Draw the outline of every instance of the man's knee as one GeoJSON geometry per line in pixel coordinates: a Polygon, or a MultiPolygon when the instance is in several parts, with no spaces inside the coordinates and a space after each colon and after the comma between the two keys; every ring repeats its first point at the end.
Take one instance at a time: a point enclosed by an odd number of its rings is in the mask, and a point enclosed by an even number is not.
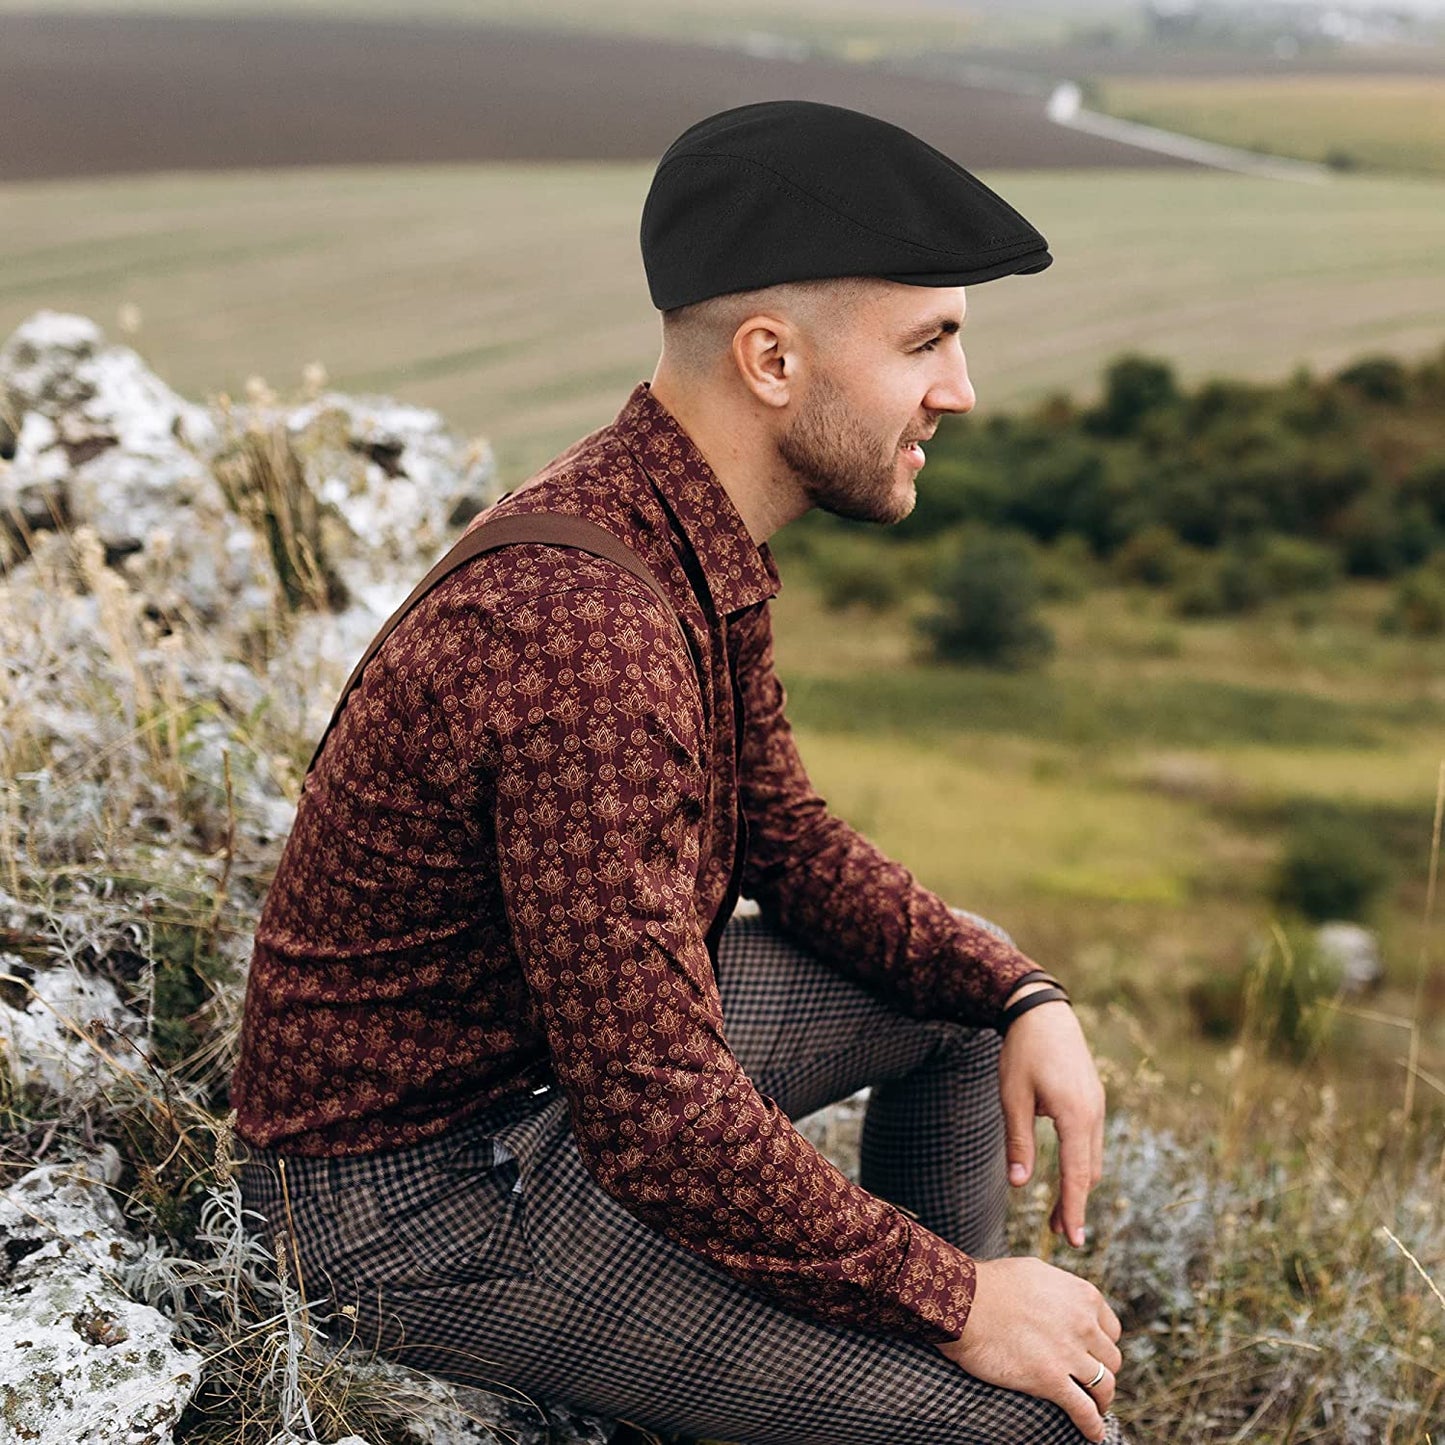
{"type": "Polygon", "coordinates": [[[940,1027],[941,1038],[937,1058],[945,1063],[954,1072],[971,1077],[996,1078],[1003,1038],[994,1027],[975,1027],[949,1021],[940,1027]]]}

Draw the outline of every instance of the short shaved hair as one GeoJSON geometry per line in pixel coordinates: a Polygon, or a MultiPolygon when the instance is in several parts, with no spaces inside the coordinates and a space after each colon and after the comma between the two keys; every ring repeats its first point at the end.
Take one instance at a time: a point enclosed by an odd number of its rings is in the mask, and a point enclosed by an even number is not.
{"type": "Polygon", "coordinates": [[[751,316],[763,311],[783,312],[824,345],[859,302],[886,284],[870,276],[813,279],[780,283],[759,289],[727,293],[661,312],[664,357],[682,373],[698,378],[711,372],[723,359],[739,326],[751,316]]]}

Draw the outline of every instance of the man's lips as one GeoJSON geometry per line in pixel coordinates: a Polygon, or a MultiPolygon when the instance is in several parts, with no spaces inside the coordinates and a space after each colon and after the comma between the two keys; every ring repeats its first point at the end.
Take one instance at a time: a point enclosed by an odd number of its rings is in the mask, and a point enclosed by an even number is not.
{"type": "Polygon", "coordinates": [[[921,443],[930,440],[936,432],[936,426],[925,433],[913,438],[907,438],[900,441],[899,448],[907,464],[916,470],[924,466],[926,459],[921,443]]]}

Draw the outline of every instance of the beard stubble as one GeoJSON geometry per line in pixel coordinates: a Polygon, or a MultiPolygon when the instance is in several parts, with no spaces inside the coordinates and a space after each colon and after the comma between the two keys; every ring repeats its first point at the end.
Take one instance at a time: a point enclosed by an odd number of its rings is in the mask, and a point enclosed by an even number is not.
{"type": "Polygon", "coordinates": [[[898,452],[896,442],[884,452],[884,444],[863,426],[848,405],[842,391],[825,374],[815,384],[815,397],[777,441],[778,454],[797,476],[813,506],[842,518],[888,524],[900,521],[913,510],[917,494],[912,486],[900,487],[897,475],[898,452]]]}

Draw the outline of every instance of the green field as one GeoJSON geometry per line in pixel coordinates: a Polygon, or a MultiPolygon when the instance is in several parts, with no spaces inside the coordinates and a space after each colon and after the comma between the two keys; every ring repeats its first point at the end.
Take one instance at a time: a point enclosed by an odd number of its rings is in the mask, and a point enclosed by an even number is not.
{"type": "Polygon", "coordinates": [[[1329,75],[1115,78],[1099,83],[1102,108],[1116,115],[1230,145],[1342,166],[1438,175],[1445,174],[1445,76],[1329,75]]]}
{"type": "MultiPolygon", "coordinates": [[[[0,187],[0,337],[40,307],[85,312],[117,335],[123,308],[137,308],[135,343],[167,381],[190,396],[239,391],[256,374],[284,393],[294,390],[307,363],[319,360],[342,389],[383,392],[439,408],[458,429],[491,437],[512,483],[585,431],[610,419],[635,380],[652,374],[659,334],[637,252],[637,222],[651,167],[644,165],[497,165],[326,169],[44,182],[0,187]]],[[[1049,236],[1057,262],[1047,273],[972,289],[967,342],[981,413],[1037,398],[1055,388],[1089,389],[1107,358],[1134,347],[1172,358],[1185,380],[1218,373],[1277,378],[1302,363],[1330,369],[1369,351],[1424,355],[1445,336],[1445,185],[1427,180],[1344,177],[1316,186],[1219,174],[1070,171],[987,176],[1049,236]]]]}
{"type": "MultiPolygon", "coordinates": [[[[832,805],[954,902],[999,919],[1035,957],[1073,981],[1100,1011],[1106,1053],[1130,1053],[1129,1030],[1140,1026],[1170,1078],[1209,1078],[1189,1023],[1188,992],[1205,978],[1239,973],[1275,913],[1266,893],[1289,819],[1322,800],[1344,811],[1387,849],[1396,875],[1379,921],[1390,983],[1375,1009],[1408,1017],[1420,959],[1435,791],[1445,755],[1445,639],[1384,637],[1372,625],[1388,589],[1380,584],[1351,584],[1312,627],[1300,628],[1281,607],[1249,619],[1180,624],[1154,596],[1106,589],[1046,610],[1060,647],[1046,670],[1019,674],[944,668],[919,661],[902,616],[827,614],[805,583],[786,587],[776,606],[780,669],[811,776],[832,805]]],[[[1349,1029],[1342,1050],[1357,1061],[1349,1087],[1379,1103],[1399,1096],[1398,1033],[1364,1021],[1349,1029]]],[[[1437,965],[1426,993],[1436,1020],[1427,1050],[1433,1070],[1445,1069],[1445,977],[1437,965]]]]}

